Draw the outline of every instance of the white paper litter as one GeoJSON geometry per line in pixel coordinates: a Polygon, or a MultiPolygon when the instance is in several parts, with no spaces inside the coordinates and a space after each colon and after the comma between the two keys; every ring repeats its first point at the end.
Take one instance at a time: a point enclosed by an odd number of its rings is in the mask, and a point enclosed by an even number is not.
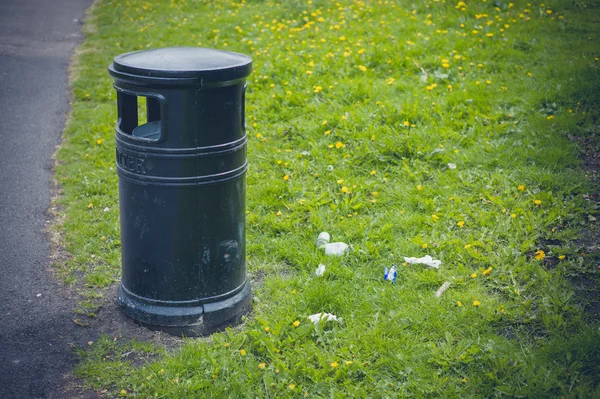
{"type": "Polygon", "coordinates": [[[316,276],[322,276],[324,274],[325,270],[325,265],[321,264],[320,264],[316,270],[315,273],[316,276]]]}
{"type": "Polygon", "coordinates": [[[446,290],[450,287],[451,283],[447,281],[436,291],[435,296],[437,297],[441,297],[446,290]]]}
{"type": "Polygon", "coordinates": [[[441,262],[442,261],[433,259],[431,256],[427,255],[425,256],[420,258],[412,257],[404,257],[405,262],[409,263],[410,264],[422,264],[438,269],[441,264],[441,262]]]}
{"type": "Polygon", "coordinates": [[[308,316],[309,317],[307,318],[315,324],[316,324],[322,321],[326,322],[331,320],[336,321],[338,320],[336,316],[332,314],[328,313],[318,313],[308,316]]]}
{"type": "Polygon", "coordinates": [[[341,242],[337,242],[333,243],[329,243],[325,245],[325,254],[327,255],[342,256],[349,252],[349,248],[348,244],[341,242]]]}

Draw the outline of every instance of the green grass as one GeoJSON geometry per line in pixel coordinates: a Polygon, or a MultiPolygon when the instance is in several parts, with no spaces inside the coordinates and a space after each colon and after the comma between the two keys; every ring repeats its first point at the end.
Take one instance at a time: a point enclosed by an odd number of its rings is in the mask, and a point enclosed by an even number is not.
{"type": "Polygon", "coordinates": [[[594,205],[584,198],[594,190],[582,172],[582,150],[574,138],[594,138],[598,131],[600,96],[598,2],[551,1],[546,3],[393,1],[170,1],[158,2],[99,0],[87,22],[88,38],[82,46],[74,68],[72,116],[58,158],[57,175],[61,185],[64,222],[58,227],[71,258],[55,267],[67,282],[80,285],[83,300],[76,311],[93,315],[104,299],[104,288],[119,280],[120,262],[117,179],[114,166],[115,93],[106,66],[120,53],[147,48],[186,45],[227,49],[252,55],[254,66],[247,95],[248,157],[247,265],[253,282],[254,310],[242,326],[203,340],[189,340],[175,354],[133,342],[125,345],[106,339],[83,354],[77,373],[91,387],[112,396],[181,398],[206,397],[591,397],[600,395],[598,315],[584,310],[598,304],[599,259],[577,240],[597,213],[594,205]],[[328,259],[313,243],[321,230],[353,246],[350,255],[328,259]],[[443,261],[439,271],[416,265],[402,265],[403,257],[428,255],[443,261]],[[305,317],[316,312],[331,312],[343,320],[317,329],[305,317]],[[155,355],[142,364],[114,355],[131,349],[155,355]],[[394,263],[400,267],[396,284],[383,281],[383,268],[394,263]],[[440,299],[433,294],[446,280],[453,284],[440,299]],[[328,267],[323,277],[313,276],[320,262],[328,267]],[[587,281],[587,295],[573,284],[587,281]]]}

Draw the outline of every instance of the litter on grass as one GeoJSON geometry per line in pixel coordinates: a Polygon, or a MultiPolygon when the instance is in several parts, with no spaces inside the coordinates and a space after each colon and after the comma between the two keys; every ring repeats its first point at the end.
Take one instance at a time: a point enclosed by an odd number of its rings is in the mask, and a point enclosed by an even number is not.
{"type": "Polygon", "coordinates": [[[315,324],[316,324],[322,321],[326,322],[329,321],[338,321],[338,319],[335,315],[328,313],[318,313],[308,316],[309,317],[307,318],[315,324]]]}
{"type": "Polygon", "coordinates": [[[324,274],[325,270],[325,265],[321,264],[320,264],[316,270],[315,273],[316,276],[322,276],[324,274]]]}
{"type": "Polygon", "coordinates": [[[412,257],[404,257],[405,262],[411,264],[423,264],[433,268],[438,269],[441,264],[441,262],[442,261],[433,259],[431,256],[427,255],[425,256],[420,258],[412,257]]]}
{"type": "Polygon", "coordinates": [[[321,232],[318,237],[316,243],[317,248],[323,248],[329,243],[330,239],[331,238],[329,233],[325,232],[321,232]]]}
{"type": "Polygon", "coordinates": [[[437,297],[441,297],[446,290],[450,287],[451,283],[447,281],[435,292],[435,296],[437,297]]]}
{"type": "Polygon", "coordinates": [[[325,245],[325,254],[328,255],[338,256],[342,256],[348,253],[350,249],[348,245],[348,244],[341,242],[338,242],[334,243],[329,243],[325,245]]]}
{"type": "Polygon", "coordinates": [[[393,283],[394,283],[396,279],[397,273],[395,266],[396,265],[392,265],[391,270],[390,268],[389,271],[387,267],[384,268],[384,280],[386,281],[390,281],[393,283]]]}

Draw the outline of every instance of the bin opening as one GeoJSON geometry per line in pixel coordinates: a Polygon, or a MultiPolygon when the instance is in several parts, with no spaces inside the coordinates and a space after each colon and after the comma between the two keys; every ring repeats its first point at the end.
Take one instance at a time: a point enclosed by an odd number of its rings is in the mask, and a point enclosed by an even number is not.
{"type": "Polygon", "coordinates": [[[161,135],[161,101],[156,97],[131,94],[119,91],[117,94],[118,116],[118,127],[121,132],[136,137],[156,141],[160,139],[161,135]]]}

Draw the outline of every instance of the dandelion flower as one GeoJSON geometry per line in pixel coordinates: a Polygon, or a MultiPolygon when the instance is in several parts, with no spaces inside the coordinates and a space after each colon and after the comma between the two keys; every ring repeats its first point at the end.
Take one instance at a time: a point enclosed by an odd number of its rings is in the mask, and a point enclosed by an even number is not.
{"type": "Polygon", "coordinates": [[[344,146],[344,145],[341,141],[337,141],[339,142],[336,142],[335,147],[338,149],[344,146]]]}
{"type": "Polygon", "coordinates": [[[477,276],[476,272],[475,274],[474,272],[471,276],[472,278],[476,278],[477,276]]]}
{"type": "Polygon", "coordinates": [[[372,170],[370,173],[371,175],[375,175],[376,174],[376,170],[372,170]]]}
{"type": "Polygon", "coordinates": [[[260,363],[258,366],[259,369],[264,370],[266,366],[266,363],[260,363]]]}
{"type": "Polygon", "coordinates": [[[523,191],[525,188],[525,186],[523,185],[518,185],[517,190],[519,191],[523,191]]]}
{"type": "Polygon", "coordinates": [[[464,225],[464,221],[460,220],[462,221],[458,221],[457,224],[461,229],[464,225]]]}
{"type": "Polygon", "coordinates": [[[246,355],[246,351],[243,349],[242,348],[239,352],[241,356],[245,356],[246,355]]]}
{"type": "Polygon", "coordinates": [[[542,201],[538,199],[535,199],[534,202],[535,205],[541,205],[542,201]]]}
{"type": "Polygon", "coordinates": [[[298,327],[300,324],[300,323],[297,319],[293,324],[294,327],[298,327]]]}
{"type": "Polygon", "coordinates": [[[363,72],[367,70],[367,68],[365,66],[361,65],[358,66],[358,67],[362,72],[363,70],[363,72]]]}
{"type": "Polygon", "coordinates": [[[102,144],[104,140],[103,139],[99,139],[96,141],[98,145],[101,145],[102,144]]]}
{"type": "Polygon", "coordinates": [[[286,181],[288,181],[290,176],[287,174],[282,178],[286,181]]]}
{"type": "Polygon", "coordinates": [[[477,307],[481,304],[480,301],[476,300],[473,301],[473,306],[477,307]]]}
{"type": "Polygon", "coordinates": [[[545,257],[545,252],[542,250],[537,250],[535,253],[535,259],[538,260],[543,260],[545,257]]]}
{"type": "Polygon", "coordinates": [[[461,301],[457,301],[457,305],[458,307],[462,307],[462,302],[461,301]]]}
{"type": "Polygon", "coordinates": [[[557,258],[560,260],[563,260],[567,257],[565,255],[561,255],[557,258]]]}
{"type": "Polygon", "coordinates": [[[492,270],[492,267],[490,267],[486,269],[482,272],[482,275],[487,275],[491,274],[492,270]]]}
{"type": "Polygon", "coordinates": [[[349,189],[345,186],[341,188],[341,191],[344,193],[348,193],[349,191],[349,189]]]}
{"type": "Polygon", "coordinates": [[[337,368],[339,365],[339,363],[335,361],[333,362],[331,362],[330,365],[332,368],[337,368]]]}

